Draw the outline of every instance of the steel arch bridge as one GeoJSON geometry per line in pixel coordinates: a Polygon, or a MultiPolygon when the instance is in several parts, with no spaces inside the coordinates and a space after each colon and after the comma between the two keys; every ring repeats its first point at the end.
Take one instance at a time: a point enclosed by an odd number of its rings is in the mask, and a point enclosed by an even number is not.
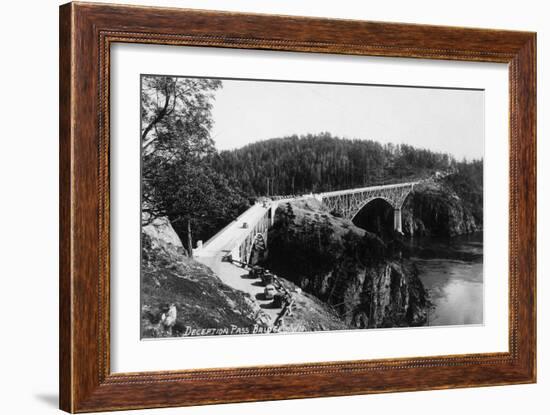
{"type": "Polygon", "coordinates": [[[418,182],[410,182],[390,185],[377,186],[345,190],[318,194],[314,196],[322,202],[323,206],[328,210],[332,212],[336,212],[348,219],[353,219],[367,204],[376,199],[383,199],[394,209],[394,230],[402,233],[402,220],[401,209],[406,197],[410,194],[414,187],[418,182]]]}
{"type": "Polygon", "coordinates": [[[314,198],[321,201],[323,207],[329,211],[338,213],[348,219],[353,219],[367,204],[376,199],[383,199],[394,209],[394,230],[402,233],[402,225],[401,208],[406,198],[418,182],[409,182],[389,185],[358,188],[315,194],[296,196],[281,196],[262,203],[258,202],[242,214],[233,222],[220,231],[204,244],[201,241],[194,252],[199,257],[215,256],[219,254],[224,256],[229,255],[244,264],[250,264],[254,250],[266,250],[268,243],[268,231],[274,223],[276,210],[278,205],[300,199],[314,198]]]}

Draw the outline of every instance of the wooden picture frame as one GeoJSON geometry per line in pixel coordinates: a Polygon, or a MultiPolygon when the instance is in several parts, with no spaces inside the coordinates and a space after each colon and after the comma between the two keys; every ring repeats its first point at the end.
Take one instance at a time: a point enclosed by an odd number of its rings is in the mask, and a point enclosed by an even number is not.
{"type": "Polygon", "coordinates": [[[97,4],[70,3],[60,7],[60,408],[69,412],[83,412],[329,396],[527,383],[536,381],[536,33],[342,20],[97,4]],[[277,366],[136,373],[110,373],[109,202],[109,90],[110,46],[116,42],[146,44],[183,45],[357,55],[506,63],[509,67],[510,178],[509,291],[509,352],[376,360],[293,364],[277,366]]]}

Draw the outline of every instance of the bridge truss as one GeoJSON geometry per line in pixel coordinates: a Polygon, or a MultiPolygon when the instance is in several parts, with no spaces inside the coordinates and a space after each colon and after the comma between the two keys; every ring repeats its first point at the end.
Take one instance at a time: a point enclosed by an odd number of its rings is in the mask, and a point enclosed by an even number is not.
{"type": "Polygon", "coordinates": [[[402,228],[401,221],[401,208],[406,198],[413,189],[415,183],[407,183],[348,190],[324,193],[319,195],[317,198],[322,201],[323,206],[329,211],[338,213],[344,217],[350,220],[357,215],[360,210],[370,202],[376,199],[384,199],[394,210],[394,229],[401,233],[402,228]]]}

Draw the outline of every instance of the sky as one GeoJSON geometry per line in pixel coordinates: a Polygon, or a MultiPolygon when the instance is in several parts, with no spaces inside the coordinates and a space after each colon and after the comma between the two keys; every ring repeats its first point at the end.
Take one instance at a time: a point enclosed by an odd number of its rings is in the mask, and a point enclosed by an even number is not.
{"type": "Polygon", "coordinates": [[[484,92],[479,90],[467,90],[358,85],[301,83],[240,80],[222,80],[223,88],[216,92],[213,107],[214,126],[212,135],[219,150],[238,148],[250,143],[271,138],[312,133],[328,132],[335,136],[348,138],[369,139],[384,143],[405,144],[451,154],[458,159],[483,158],[484,140],[484,92]]]}

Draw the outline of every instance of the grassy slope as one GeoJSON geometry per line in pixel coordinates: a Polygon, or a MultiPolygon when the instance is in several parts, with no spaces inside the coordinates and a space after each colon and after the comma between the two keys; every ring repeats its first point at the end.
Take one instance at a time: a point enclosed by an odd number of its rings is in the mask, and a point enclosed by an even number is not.
{"type": "Polygon", "coordinates": [[[363,236],[366,232],[365,230],[356,226],[349,220],[332,215],[325,211],[320,202],[312,197],[308,199],[297,200],[292,202],[293,213],[296,215],[295,222],[298,224],[308,220],[313,220],[317,221],[324,220],[328,221],[334,231],[334,237],[340,240],[350,229],[359,236],[363,236]]]}
{"type": "Polygon", "coordinates": [[[173,328],[172,335],[177,336],[184,334],[187,326],[194,328],[229,328],[233,325],[241,327],[251,327],[256,324],[265,325],[265,316],[257,304],[249,296],[226,285],[207,267],[190,258],[184,256],[179,248],[171,244],[166,244],[156,236],[144,232],[142,236],[143,241],[141,290],[142,294],[142,337],[159,337],[171,335],[159,325],[162,313],[166,311],[170,304],[175,304],[177,309],[177,321],[173,328]]]}

